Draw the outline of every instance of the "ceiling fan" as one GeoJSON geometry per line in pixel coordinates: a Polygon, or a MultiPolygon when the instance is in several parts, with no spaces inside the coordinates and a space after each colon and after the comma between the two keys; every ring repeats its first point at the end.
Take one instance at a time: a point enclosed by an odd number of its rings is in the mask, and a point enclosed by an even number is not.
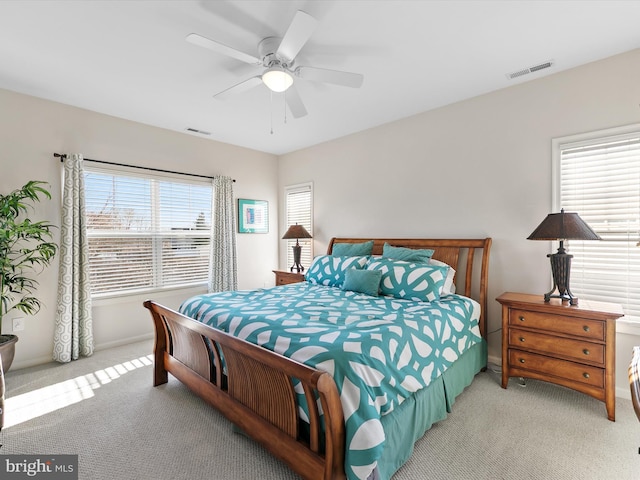
{"type": "Polygon", "coordinates": [[[314,17],[298,9],[283,37],[267,37],[261,40],[258,45],[258,56],[251,55],[195,33],[190,34],[185,38],[189,42],[244,62],[263,67],[262,73],[244,80],[214,95],[215,98],[224,100],[233,95],[244,92],[263,83],[272,91],[277,93],[286,92],[285,96],[286,102],[294,117],[298,118],[306,115],[307,111],[294,83],[294,76],[301,79],[334,84],[355,88],[359,88],[363,81],[363,75],[355,73],[305,66],[296,66],[295,61],[298,54],[311,36],[318,22],[314,17]]]}

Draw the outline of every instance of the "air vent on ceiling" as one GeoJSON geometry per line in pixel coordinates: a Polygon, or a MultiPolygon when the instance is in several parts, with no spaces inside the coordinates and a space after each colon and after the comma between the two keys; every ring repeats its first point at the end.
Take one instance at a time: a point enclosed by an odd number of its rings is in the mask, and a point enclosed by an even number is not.
{"type": "Polygon", "coordinates": [[[508,79],[513,79],[532,73],[548,68],[549,68],[553,65],[553,61],[551,59],[550,61],[533,66],[526,68],[513,72],[506,74],[508,79]]]}
{"type": "Polygon", "coordinates": [[[186,131],[194,133],[196,133],[204,135],[211,135],[211,133],[206,131],[196,129],[189,127],[185,129],[187,130],[186,131]]]}

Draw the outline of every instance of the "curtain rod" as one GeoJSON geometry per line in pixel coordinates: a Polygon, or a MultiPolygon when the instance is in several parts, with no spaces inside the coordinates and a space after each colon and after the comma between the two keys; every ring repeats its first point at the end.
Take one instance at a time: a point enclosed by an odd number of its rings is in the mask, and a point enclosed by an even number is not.
{"type": "MultiPolygon", "coordinates": [[[[123,167],[134,168],[144,170],[166,173],[182,175],[194,177],[210,179],[214,179],[215,177],[203,175],[181,172],[168,170],[149,167],[144,167],[113,162],[84,158],[84,162],[85,161],[123,167]]],[[[68,156],[65,154],[54,153],[53,156],[56,158],[60,158],[61,163],[68,156]]],[[[237,182],[234,178],[232,182],[237,182]]]]}

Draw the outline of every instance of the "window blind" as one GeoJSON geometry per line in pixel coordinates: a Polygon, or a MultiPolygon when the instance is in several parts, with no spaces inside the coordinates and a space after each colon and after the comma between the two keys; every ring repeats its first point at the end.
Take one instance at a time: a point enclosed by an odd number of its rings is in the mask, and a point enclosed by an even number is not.
{"type": "Polygon", "coordinates": [[[187,286],[207,282],[209,267],[209,247],[211,235],[211,220],[212,186],[209,182],[188,180],[146,174],[142,176],[127,172],[85,166],[85,194],[91,282],[93,295],[118,294],[146,291],[161,288],[187,286]]]}
{"type": "Polygon", "coordinates": [[[640,228],[640,131],[626,134],[592,139],[576,143],[559,144],[559,204],[555,207],[578,213],[594,231],[600,235],[601,241],[582,242],[573,240],[565,242],[569,252],[573,255],[570,284],[573,294],[580,298],[618,303],[622,305],[627,319],[640,321],[640,228]]]}
{"type": "MultiPolygon", "coordinates": [[[[297,224],[302,225],[313,237],[312,222],[312,185],[309,183],[285,188],[285,200],[286,220],[285,231],[291,225],[297,224]]],[[[302,247],[301,254],[301,263],[306,269],[310,266],[313,256],[312,239],[299,239],[299,243],[302,247]]],[[[296,240],[287,240],[287,265],[290,266],[294,263],[292,247],[296,245],[296,240]]]]}

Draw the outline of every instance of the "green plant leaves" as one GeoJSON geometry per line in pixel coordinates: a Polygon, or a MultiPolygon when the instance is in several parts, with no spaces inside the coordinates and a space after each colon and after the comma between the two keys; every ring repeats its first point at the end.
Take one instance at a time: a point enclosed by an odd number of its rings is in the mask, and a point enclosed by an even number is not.
{"type": "Polygon", "coordinates": [[[36,202],[40,202],[43,198],[51,199],[51,195],[45,187],[46,182],[38,181],[29,181],[21,188],[0,197],[0,329],[2,317],[11,310],[16,309],[30,315],[37,313],[42,305],[34,294],[39,283],[33,276],[49,265],[56,255],[58,248],[57,244],[52,241],[54,225],[45,221],[33,221],[27,217],[36,202]]]}

